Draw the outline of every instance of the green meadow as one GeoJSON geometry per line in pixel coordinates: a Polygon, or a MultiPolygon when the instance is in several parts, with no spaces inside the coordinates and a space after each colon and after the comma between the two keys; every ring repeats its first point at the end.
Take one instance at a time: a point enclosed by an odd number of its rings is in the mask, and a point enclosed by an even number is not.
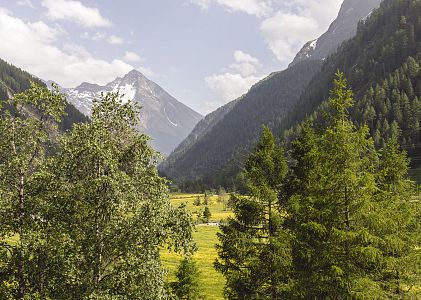
{"type": "MultiPolygon", "coordinates": [[[[218,242],[217,238],[217,234],[219,227],[215,224],[225,219],[233,213],[227,209],[226,210],[223,202],[218,202],[218,196],[210,196],[209,202],[208,206],[211,212],[211,216],[209,220],[210,224],[204,224],[201,216],[206,205],[194,206],[195,199],[199,196],[202,203],[204,199],[204,194],[172,194],[171,201],[173,205],[178,206],[185,203],[187,209],[192,213],[193,218],[197,224],[194,233],[194,239],[198,249],[193,258],[197,265],[200,271],[200,279],[202,291],[205,299],[212,300],[223,299],[223,288],[225,284],[224,277],[213,268],[213,264],[217,256],[215,246],[218,242]]],[[[178,264],[182,258],[180,255],[163,251],[162,258],[164,264],[168,270],[168,281],[174,281],[178,264]]],[[[227,195],[224,200],[227,201],[229,196],[227,195]]]]}

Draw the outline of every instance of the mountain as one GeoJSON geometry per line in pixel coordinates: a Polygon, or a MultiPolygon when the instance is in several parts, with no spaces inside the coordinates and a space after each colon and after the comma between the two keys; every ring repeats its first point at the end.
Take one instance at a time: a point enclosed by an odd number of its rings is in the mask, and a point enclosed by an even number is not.
{"type": "MultiPolygon", "coordinates": [[[[237,173],[244,157],[259,137],[262,125],[267,124],[274,128],[278,127],[313,77],[319,70],[322,64],[322,57],[317,55],[313,58],[304,54],[303,58],[295,60],[287,70],[281,72],[273,73],[250,89],[247,94],[212,113],[199,123],[195,129],[160,166],[160,170],[168,176],[178,181],[193,180],[206,177],[215,177],[211,174],[219,174],[223,168],[225,176],[232,176],[237,173]]],[[[380,0],[345,0],[336,19],[325,34],[320,38],[320,42],[312,41],[307,44],[307,48],[322,49],[329,49],[329,53],[334,51],[343,41],[346,37],[356,32],[357,24],[361,18],[370,14],[375,6],[379,4],[380,0]],[[347,26],[350,28],[347,33],[347,26]]]]}
{"type": "MultiPolygon", "coordinates": [[[[5,61],[0,59],[0,101],[12,97],[15,93],[20,93],[30,88],[31,82],[33,82],[43,86],[45,86],[44,82],[25,71],[10,64],[5,61]]],[[[78,123],[87,122],[88,118],[81,113],[71,104],[67,103],[65,110],[66,115],[64,116],[62,121],[59,125],[59,129],[63,131],[68,130],[72,127],[73,124],[78,123]]]]}
{"type": "Polygon", "coordinates": [[[368,124],[377,146],[381,147],[388,138],[398,135],[403,148],[407,150],[412,158],[412,167],[416,168],[420,165],[421,133],[419,129],[421,121],[421,35],[421,3],[416,0],[386,0],[358,26],[355,38],[343,43],[337,51],[324,60],[307,59],[292,65],[287,70],[273,74],[253,87],[222,119],[185,151],[175,159],[173,153],[161,167],[161,171],[178,182],[199,181],[210,188],[222,185],[229,189],[234,182],[237,186],[241,178],[237,176],[242,167],[242,163],[260,134],[262,124],[268,125],[277,136],[291,139],[300,129],[300,123],[309,118],[319,122],[337,69],[344,71],[355,94],[356,104],[351,114],[357,125],[368,124]]]}
{"type": "Polygon", "coordinates": [[[88,116],[90,116],[93,100],[99,98],[103,92],[118,92],[124,95],[123,99],[126,101],[131,100],[141,105],[139,131],[152,137],[152,146],[164,155],[168,155],[192,130],[197,123],[202,119],[201,115],[178,101],[158,85],[136,70],[133,70],[127,74],[103,86],[89,83],[83,83],[77,87],[63,90],[67,95],[69,101],[73,104],[83,113],[88,116]]]}
{"type": "Polygon", "coordinates": [[[211,126],[205,129],[201,129],[202,134],[182,143],[172,155],[159,167],[166,175],[179,181],[191,180],[205,176],[216,170],[226,169],[227,176],[232,176],[231,172],[236,173],[243,157],[251,148],[259,138],[263,123],[274,127],[280,123],[297,100],[315,74],[319,71],[322,63],[316,60],[308,60],[295,65],[284,71],[274,73],[253,86],[250,91],[235,102],[230,104],[232,107],[226,106],[211,114],[210,118],[216,114],[218,117],[217,122],[210,122],[211,126]],[[225,110],[225,114],[220,113],[225,110]]]}
{"type": "Polygon", "coordinates": [[[330,26],[327,32],[326,32],[317,39],[307,42],[298,53],[291,64],[292,65],[307,59],[324,59],[336,51],[337,48],[345,41],[355,36],[358,24],[361,20],[365,20],[371,13],[373,9],[378,8],[382,0],[345,0],[342,5],[337,18],[330,26]]]}
{"type": "Polygon", "coordinates": [[[160,170],[162,170],[174,163],[190,150],[203,137],[217,124],[223,119],[226,114],[230,112],[235,105],[241,98],[232,101],[212,112],[207,115],[194,127],[193,131],[189,134],[187,138],[183,140],[171,154],[171,155],[164,160],[160,165],[160,170]]]}

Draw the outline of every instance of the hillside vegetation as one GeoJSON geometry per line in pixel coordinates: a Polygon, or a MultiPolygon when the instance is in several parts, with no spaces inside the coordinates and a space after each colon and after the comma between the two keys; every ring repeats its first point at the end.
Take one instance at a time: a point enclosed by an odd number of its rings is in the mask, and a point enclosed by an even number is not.
{"type": "MultiPolygon", "coordinates": [[[[22,70],[0,59],[0,101],[7,99],[11,97],[15,94],[23,92],[31,87],[31,83],[35,83],[42,86],[47,86],[41,80],[22,70]]],[[[89,119],[80,112],[70,103],[66,102],[65,110],[65,114],[60,123],[59,128],[63,131],[71,129],[72,125],[76,123],[80,123],[87,122],[89,119]]]]}

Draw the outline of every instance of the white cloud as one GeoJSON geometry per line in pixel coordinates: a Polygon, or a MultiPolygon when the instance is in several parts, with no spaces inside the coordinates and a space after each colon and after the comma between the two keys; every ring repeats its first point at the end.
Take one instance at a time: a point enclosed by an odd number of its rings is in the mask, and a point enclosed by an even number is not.
{"type": "Polygon", "coordinates": [[[263,78],[262,74],[260,73],[261,65],[258,59],[242,51],[239,50],[234,52],[234,62],[229,66],[229,70],[220,74],[214,74],[205,78],[205,81],[208,87],[216,93],[220,99],[216,102],[210,102],[206,103],[206,110],[209,111],[239,97],[248,91],[251,86],[263,78]]]}
{"type": "Polygon", "coordinates": [[[68,0],[44,0],[40,3],[48,9],[47,16],[53,20],[65,20],[75,22],[82,26],[87,27],[108,27],[112,25],[110,21],[101,15],[100,11],[96,8],[84,6],[80,1],[68,0]]]}
{"type": "Polygon", "coordinates": [[[149,78],[152,77],[157,76],[157,75],[152,69],[148,67],[138,66],[136,69],[139,71],[144,75],[149,78]]]}
{"type": "Polygon", "coordinates": [[[225,7],[228,11],[233,12],[242,12],[260,17],[264,16],[268,14],[272,11],[271,0],[191,0],[191,4],[192,3],[199,6],[202,10],[207,10],[211,4],[217,4],[225,7]]]}
{"type": "Polygon", "coordinates": [[[318,37],[325,31],[336,16],[341,4],[344,0],[190,0],[191,3],[198,5],[201,9],[206,10],[213,4],[222,6],[227,10],[231,12],[236,11],[246,13],[261,18],[261,23],[260,30],[265,41],[269,48],[280,62],[286,66],[305,43],[318,37]]]}
{"type": "Polygon", "coordinates": [[[124,40],[123,39],[119,37],[114,35],[111,35],[107,37],[106,41],[111,44],[115,45],[119,45],[124,43],[124,40]]]}
{"type": "Polygon", "coordinates": [[[7,61],[20,67],[45,80],[52,79],[66,87],[76,86],[84,81],[101,84],[104,84],[130,71],[134,67],[120,59],[116,59],[109,61],[96,58],[84,48],[78,45],[72,44],[67,44],[62,47],[57,46],[59,38],[65,33],[58,28],[53,28],[42,22],[28,23],[11,15],[6,11],[0,9],[0,38],[3,42],[0,45],[0,56],[7,61]]]}
{"type": "Polygon", "coordinates": [[[21,0],[16,3],[21,6],[26,6],[33,9],[37,9],[36,8],[32,2],[31,0],[21,0]]]}
{"type": "Polygon", "coordinates": [[[234,52],[234,63],[230,65],[230,69],[237,71],[241,76],[246,77],[251,76],[258,73],[260,68],[262,67],[258,59],[240,50],[238,50],[234,52]]]}
{"type": "Polygon", "coordinates": [[[110,44],[115,45],[120,45],[125,43],[124,39],[115,35],[108,35],[107,33],[103,32],[97,32],[92,35],[87,32],[83,32],[80,36],[81,38],[86,39],[90,39],[94,41],[105,41],[110,44]]]}
{"type": "Polygon", "coordinates": [[[139,56],[137,53],[129,51],[126,51],[124,56],[121,58],[123,61],[130,62],[135,62],[144,61],[145,59],[139,56]]]}
{"type": "Polygon", "coordinates": [[[271,16],[262,21],[260,29],[269,48],[281,63],[286,64],[290,62],[303,45],[305,43],[318,37],[325,31],[336,16],[339,10],[342,0],[287,0],[284,4],[284,6],[271,16]]]}

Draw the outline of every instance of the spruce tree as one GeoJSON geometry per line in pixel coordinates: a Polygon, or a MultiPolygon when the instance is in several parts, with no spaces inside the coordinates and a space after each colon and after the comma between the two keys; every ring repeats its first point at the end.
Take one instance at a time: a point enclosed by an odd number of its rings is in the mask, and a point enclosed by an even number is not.
{"type": "Polygon", "coordinates": [[[408,266],[408,258],[415,255],[418,228],[415,221],[419,214],[415,208],[416,204],[411,204],[411,185],[405,178],[407,167],[405,156],[397,150],[396,143],[387,145],[382,155],[376,151],[367,127],[357,128],[350,120],[349,111],[354,102],[352,91],[348,88],[343,73],[338,73],[331,95],[326,128],[313,129],[310,125],[304,127],[300,136],[293,145],[292,156],[294,163],[286,191],[288,195],[288,219],[286,223],[293,236],[292,250],[293,262],[293,298],[306,299],[378,299],[401,295],[404,287],[403,280],[413,279],[416,270],[408,266]]]}
{"type": "Polygon", "coordinates": [[[219,257],[215,264],[216,269],[225,275],[227,281],[225,291],[227,299],[278,299],[286,295],[288,288],[288,270],[290,263],[288,243],[288,236],[282,229],[283,215],[283,204],[280,199],[282,184],[287,172],[286,161],[283,148],[276,145],[274,137],[268,128],[264,127],[261,138],[254,150],[246,162],[244,174],[250,191],[250,197],[234,196],[234,211],[235,217],[229,219],[228,224],[221,227],[221,233],[217,235],[221,243],[217,247],[219,257]]]}
{"type": "Polygon", "coordinates": [[[200,284],[199,277],[200,273],[196,263],[189,257],[185,257],[181,262],[176,273],[177,282],[172,283],[172,288],[176,296],[181,300],[198,300],[203,298],[200,288],[200,284]]]}

